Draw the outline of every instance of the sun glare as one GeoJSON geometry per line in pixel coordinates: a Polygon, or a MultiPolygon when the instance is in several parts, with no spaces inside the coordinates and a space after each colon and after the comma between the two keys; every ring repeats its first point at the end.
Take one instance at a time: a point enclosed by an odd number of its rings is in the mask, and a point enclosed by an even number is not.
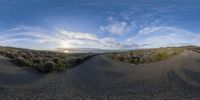
{"type": "Polygon", "coordinates": [[[69,51],[67,50],[65,50],[64,53],[69,53],[69,51]]]}

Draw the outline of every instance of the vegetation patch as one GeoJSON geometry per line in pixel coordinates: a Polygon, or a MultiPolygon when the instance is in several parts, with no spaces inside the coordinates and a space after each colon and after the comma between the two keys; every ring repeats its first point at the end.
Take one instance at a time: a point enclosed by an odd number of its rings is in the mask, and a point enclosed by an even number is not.
{"type": "Polygon", "coordinates": [[[187,47],[189,50],[193,50],[192,51],[200,53],[200,47],[194,46],[189,46],[187,47]]]}
{"type": "Polygon", "coordinates": [[[136,50],[124,52],[111,53],[107,54],[108,57],[112,59],[120,61],[125,62],[136,64],[140,64],[149,63],[160,61],[176,55],[184,51],[185,49],[186,48],[171,47],[167,47],[169,48],[164,48],[150,49],[136,50]]]}
{"type": "Polygon", "coordinates": [[[91,57],[95,55],[96,54],[88,53],[74,53],[70,54],[58,52],[45,51],[41,51],[25,49],[8,47],[0,47],[0,55],[10,58],[12,63],[13,63],[18,66],[23,67],[32,67],[36,69],[40,72],[46,73],[56,71],[56,72],[63,71],[74,66],[79,64],[91,57]]]}

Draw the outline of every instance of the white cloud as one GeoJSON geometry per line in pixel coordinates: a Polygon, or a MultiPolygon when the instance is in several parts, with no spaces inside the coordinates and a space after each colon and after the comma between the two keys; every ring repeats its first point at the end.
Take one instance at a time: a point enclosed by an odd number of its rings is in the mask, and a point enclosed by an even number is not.
{"type": "Polygon", "coordinates": [[[125,22],[115,22],[101,29],[105,29],[104,30],[114,34],[123,34],[124,33],[127,26],[127,23],[125,22]]]}
{"type": "Polygon", "coordinates": [[[141,29],[136,37],[133,38],[137,41],[133,41],[139,45],[148,44],[141,47],[148,48],[162,47],[171,46],[176,46],[189,45],[200,45],[200,34],[191,32],[186,30],[174,27],[164,27],[161,26],[157,27],[147,27],[143,29],[141,29]]]}
{"type": "Polygon", "coordinates": [[[135,43],[134,37],[133,39],[132,37],[127,39],[123,42],[121,43],[128,49],[132,49],[139,48],[139,45],[135,43]]]}
{"type": "Polygon", "coordinates": [[[101,31],[108,32],[113,34],[117,34],[118,35],[126,33],[131,31],[134,23],[128,24],[127,22],[123,21],[119,21],[115,20],[111,17],[109,17],[108,20],[109,23],[105,26],[101,26],[100,29],[101,31]]]}
{"type": "Polygon", "coordinates": [[[141,29],[138,34],[142,35],[146,35],[152,33],[156,31],[158,31],[162,29],[162,27],[146,27],[142,29],[141,29]]]}
{"type": "Polygon", "coordinates": [[[166,27],[161,26],[157,27],[147,27],[140,30],[136,36],[132,37],[126,38],[123,40],[119,40],[115,38],[111,37],[103,37],[101,38],[96,35],[91,33],[77,32],[73,32],[62,29],[57,28],[53,31],[51,32],[47,32],[39,28],[31,27],[27,28],[21,27],[16,27],[7,31],[1,33],[0,41],[0,45],[4,45],[21,47],[38,49],[42,49],[67,48],[90,48],[111,49],[125,49],[146,48],[151,48],[169,46],[176,46],[192,44],[195,45],[200,45],[200,34],[194,33],[183,29],[172,27],[166,27]]]}
{"type": "Polygon", "coordinates": [[[134,43],[133,38],[129,38],[124,40],[125,41],[117,41],[117,40],[113,38],[108,37],[106,38],[101,39],[102,44],[106,45],[106,47],[111,47],[107,49],[133,49],[138,48],[138,45],[134,43]]]}
{"type": "Polygon", "coordinates": [[[101,44],[102,44],[106,47],[110,47],[107,49],[121,49],[122,47],[120,43],[116,40],[114,38],[106,37],[107,38],[100,39],[101,44]]]}
{"type": "Polygon", "coordinates": [[[26,47],[31,48],[38,49],[37,47],[39,47],[36,45],[40,45],[40,47],[39,49],[44,49],[51,48],[51,49],[56,48],[91,48],[110,49],[119,49],[128,48],[126,47],[130,45],[127,41],[122,42],[118,41],[115,39],[110,37],[106,37],[100,38],[96,35],[91,33],[75,32],[71,32],[64,29],[61,29],[57,28],[52,32],[39,31],[42,29],[36,28],[27,28],[29,29],[22,27],[16,27],[12,29],[7,30],[9,31],[3,32],[5,33],[0,39],[0,43],[1,45],[5,45],[16,46],[21,47],[22,45],[26,47]],[[34,44],[34,48],[33,46],[34,44]]]}
{"type": "Polygon", "coordinates": [[[70,32],[63,29],[57,29],[57,30],[59,34],[64,36],[65,38],[78,39],[82,39],[95,40],[97,39],[97,36],[93,34],[89,33],[73,32],[70,32]]]}

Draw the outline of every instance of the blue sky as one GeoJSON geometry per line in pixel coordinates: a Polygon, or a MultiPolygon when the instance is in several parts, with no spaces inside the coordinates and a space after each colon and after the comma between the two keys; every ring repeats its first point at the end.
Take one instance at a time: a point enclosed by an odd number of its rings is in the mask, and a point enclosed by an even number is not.
{"type": "Polygon", "coordinates": [[[125,49],[148,48],[171,46],[192,45],[200,45],[200,4],[200,0],[0,0],[0,45],[5,46],[11,46],[35,49],[43,49],[66,48],[90,48],[113,49],[125,49]]]}

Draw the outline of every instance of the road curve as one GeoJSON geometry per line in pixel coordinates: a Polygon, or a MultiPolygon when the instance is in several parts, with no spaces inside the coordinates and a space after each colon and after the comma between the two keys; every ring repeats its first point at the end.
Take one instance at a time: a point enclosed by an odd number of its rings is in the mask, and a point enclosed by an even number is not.
{"type": "Polygon", "coordinates": [[[154,63],[137,65],[133,65],[125,63],[112,60],[108,58],[103,55],[96,56],[73,68],[64,72],[45,75],[42,75],[31,70],[25,70],[10,64],[6,58],[0,56],[0,94],[1,100],[181,100],[196,100],[200,99],[200,54],[192,51],[187,50],[180,54],[169,59],[154,63]]]}

